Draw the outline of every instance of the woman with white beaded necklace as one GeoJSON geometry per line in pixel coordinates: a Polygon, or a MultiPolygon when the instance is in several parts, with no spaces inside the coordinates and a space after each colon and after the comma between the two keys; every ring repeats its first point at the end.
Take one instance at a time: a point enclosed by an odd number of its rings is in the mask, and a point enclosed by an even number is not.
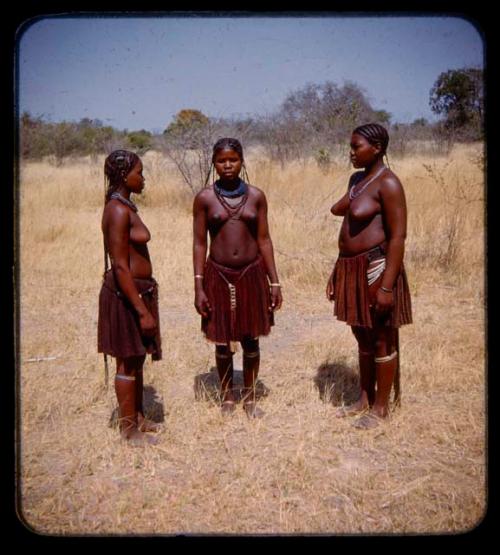
{"type": "Polygon", "coordinates": [[[378,124],[368,124],[356,127],[351,136],[351,162],[355,168],[365,168],[350,177],[347,193],[332,206],[331,211],[335,216],[344,216],[339,236],[339,256],[327,283],[326,294],[328,299],[334,302],[334,315],[340,320],[350,325],[358,344],[360,375],[360,392],[356,403],[337,409],[336,417],[362,415],[355,423],[356,428],[366,429],[375,427],[389,415],[390,392],[394,384],[396,405],[400,400],[399,371],[399,327],[412,322],[410,294],[403,262],[407,215],[404,191],[398,177],[382,163],[390,139],[385,128],[378,124]]]}
{"type": "Polygon", "coordinates": [[[139,194],[144,190],[143,164],[135,153],[124,150],[113,151],[106,159],[104,169],[107,185],[102,221],[105,256],[105,272],[99,298],[98,339],[98,352],[105,353],[106,375],[107,380],[107,354],[116,358],[115,390],[118,402],[120,431],[122,437],[129,445],[138,446],[157,443],[157,439],[144,432],[159,432],[160,426],[143,415],[143,366],[146,354],[150,354],[153,360],[160,360],[162,355],[158,310],[158,285],[152,276],[152,266],[147,246],[151,234],[139,216],[137,206],[130,199],[131,193],[139,194]],[[108,269],[108,256],[112,267],[108,269]]]}

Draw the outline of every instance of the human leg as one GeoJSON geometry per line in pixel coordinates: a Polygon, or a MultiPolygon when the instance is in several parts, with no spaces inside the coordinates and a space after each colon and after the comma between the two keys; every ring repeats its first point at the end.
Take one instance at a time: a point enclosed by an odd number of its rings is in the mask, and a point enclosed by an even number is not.
{"type": "Polygon", "coordinates": [[[375,344],[376,348],[375,364],[376,372],[376,384],[377,384],[375,400],[372,409],[379,416],[383,418],[387,416],[389,412],[389,403],[390,395],[393,384],[398,362],[397,358],[398,354],[395,348],[395,329],[388,327],[376,327],[374,330],[376,336],[376,340],[375,344]]]}
{"type": "Polygon", "coordinates": [[[357,421],[356,427],[365,429],[376,427],[380,421],[388,417],[389,413],[389,402],[391,390],[393,385],[398,363],[398,354],[395,341],[396,331],[394,328],[379,326],[374,327],[375,343],[376,392],[375,400],[368,414],[357,421]]]}
{"type": "Polygon", "coordinates": [[[223,414],[225,414],[233,412],[235,408],[235,401],[233,391],[233,355],[228,345],[216,345],[215,357],[217,369],[221,386],[221,405],[223,414]]]}
{"type": "Polygon", "coordinates": [[[136,373],[136,406],[138,425],[139,430],[143,432],[159,432],[161,429],[161,425],[145,417],[144,413],[143,404],[143,363],[136,373]]]}
{"type": "Polygon", "coordinates": [[[241,343],[243,351],[243,377],[244,381],[243,402],[243,406],[248,417],[251,418],[257,418],[262,417],[264,413],[256,404],[256,385],[260,364],[260,355],[259,342],[258,338],[245,338],[241,343]]]}
{"type": "Polygon", "coordinates": [[[142,366],[144,362],[144,356],[140,356],[123,359],[118,358],[116,362],[117,370],[115,378],[115,388],[119,409],[119,423],[121,436],[132,445],[137,446],[141,446],[147,443],[153,444],[158,442],[152,438],[148,436],[138,429],[137,392],[136,380],[138,371],[142,370],[142,366]]]}
{"type": "Polygon", "coordinates": [[[360,390],[358,398],[353,404],[338,409],[336,413],[337,417],[353,416],[365,411],[373,404],[375,397],[375,369],[374,358],[375,354],[374,339],[371,330],[368,328],[353,326],[352,331],[358,344],[358,355],[360,375],[360,390]]]}

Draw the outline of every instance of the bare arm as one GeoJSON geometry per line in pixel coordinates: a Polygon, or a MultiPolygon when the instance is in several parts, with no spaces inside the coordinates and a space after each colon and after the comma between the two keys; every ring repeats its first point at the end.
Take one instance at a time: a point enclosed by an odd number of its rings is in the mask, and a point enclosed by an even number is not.
{"type": "MultiPolygon", "coordinates": [[[[279,281],[274,258],[274,251],[272,241],[270,236],[267,215],[267,200],[263,192],[259,190],[259,194],[257,224],[257,241],[260,252],[264,260],[269,278],[272,284],[278,284],[279,281]]],[[[276,286],[271,286],[271,310],[279,310],[282,304],[282,295],[280,287],[276,286]]]]}
{"type": "Polygon", "coordinates": [[[196,195],[193,204],[193,265],[194,273],[195,305],[196,309],[203,317],[207,317],[210,310],[210,306],[204,290],[202,277],[204,269],[207,253],[207,234],[208,230],[207,223],[206,206],[204,199],[205,191],[202,191],[196,195]]]}
{"type": "Polygon", "coordinates": [[[394,175],[390,175],[383,180],[380,189],[380,197],[382,208],[382,212],[387,239],[386,267],[382,278],[381,285],[384,289],[380,289],[377,293],[377,303],[380,307],[385,308],[392,305],[392,293],[383,290],[392,290],[393,288],[403,260],[407,225],[407,213],[405,195],[401,184],[398,178],[394,175]]]}
{"type": "Polygon", "coordinates": [[[129,209],[117,203],[106,206],[108,213],[104,230],[107,246],[112,263],[112,269],[121,291],[133,307],[139,317],[142,332],[146,335],[153,335],[156,329],[156,322],[146,307],[135,286],[130,269],[129,262],[130,220],[129,209]]]}

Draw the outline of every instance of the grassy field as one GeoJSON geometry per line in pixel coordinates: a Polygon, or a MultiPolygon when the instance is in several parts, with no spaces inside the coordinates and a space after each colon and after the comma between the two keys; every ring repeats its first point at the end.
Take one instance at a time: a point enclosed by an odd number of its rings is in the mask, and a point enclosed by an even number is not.
{"type": "MultiPolygon", "coordinates": [[[[144,156],[146,191],[138,201],[141,216],[152,233],[150,251],[159,288],[164,361],[145,364],[145,403],[150,416],[164,422],[159,445],[140,450],[124,446],[110,420],[116,407],[112,360],[109,390],[104,387],[103,357],[96,352],[97,300],[104,265],[100,224],[103,200],[102,161],[74,160],[57,167],[44,163],[22,164],[20,180],[20,315],[19,404],[20,515],[37,533],[54,535],[297,534],[435,534],[463,532],[477,525],[486,511],[485,398],[484,185],[481,144],[456,147],[447,157],[389,159],[405,188],[410,216],[405,261],[412,294],[414,324],[400,329],[402,405],[382,427],[364,432],[353,428],[351,419],[334,419],[335,406],[354,399],[357,380],[357,348],[349,327],[333,319],[332,306],[325,298],[325,284],[337,254],[337,238],[341,220],[330,215],[329,207],[344,191],[351,170],[345,160],[336,160],[325,174],[312,162],[290,164],[284,168],[249,153],[247,163],[251,182],[263,189],[268,197],[270,225],[285,302],[270,336],[261,340],[260,404],[267,414],[261,421],[249,422],[240,406],[233,417],[223,420],[217,406],[217,383],[212,346],[204,340],[193,304],[191,194],[167,163],[153,153],[144,156]]],[[[235,357],[236,379],[241,380],[241,350],[235,357]]]]}

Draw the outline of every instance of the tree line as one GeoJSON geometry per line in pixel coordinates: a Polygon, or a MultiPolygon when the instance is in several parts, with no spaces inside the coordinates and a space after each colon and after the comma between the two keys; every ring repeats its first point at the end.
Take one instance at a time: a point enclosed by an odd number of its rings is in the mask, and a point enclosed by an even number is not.
{"type": "Polygon", "coordinates": [[[374,109],[362,87],[350,81],[341,85],[329,81],[319,84],[310,84],[289,93],[277,110],[270,115],[240,118],[212,118],[195,109],[181,109],[160,135],[143,130],[119,130],[103,124],[100,120],[84,118],[78,122],[49,122],[25,112],[19,119],[19,152],[23,159],[38,159],[49,156],[58,165],[67,157],[106,154],[117,148],[126,148],[142,154],[151,149],[160,151],[174,163],[188,186],[195,192],[204,181],[210,162],[212,144],[221,136],[236,136],[248,147],[257,145],[265,150],[270,158],[282,164],[288,161],[313,157],[321,168],[328,169],[333,153],[340,148],[345,148],[352,129],[365,122],[378,122],[389,128],[391,139],[391,152],[404,155],[411,141],[433,141],[440,149],[450,148],[456,141],[482,141],[484,132],[484,90],[482,69],[465,68],[458,70],[450,70],[439,75],[429,94],[430,109],[441,118],[432,124],[422,117],[410,123],[393,123],[390,112],[374,109]]]}

